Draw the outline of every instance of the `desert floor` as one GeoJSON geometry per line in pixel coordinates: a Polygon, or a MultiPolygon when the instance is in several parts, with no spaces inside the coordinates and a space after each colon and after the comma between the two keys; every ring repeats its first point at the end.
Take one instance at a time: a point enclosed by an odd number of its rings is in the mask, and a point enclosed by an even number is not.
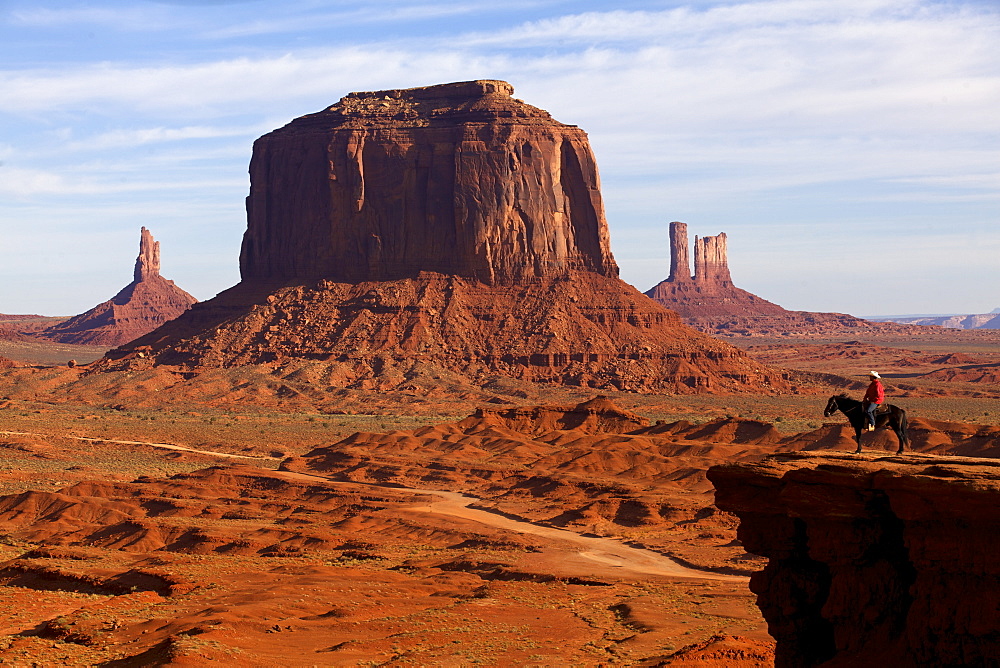
{"type": "MultiPolygon", "coordinates": [[[[930,332],[926,337],[901,340],[734,340],[761,361],[802,373],[800,395],[661,396],[608,393],[615,405],[665,427],[637,435],[545,430],[462,421],[482,405],[479,396],[397,404],[352,393],[342,412],[297,410],[268,400],[257,405],[147,398],[132,405],[47,394],[40,380],[46,365],[92,359],[95,351],[26,349],[8,342],[0,355],[35,365],[32,378],[8,372],[0,381],[0,663],[15,665],[492,665],[769,665],[771,642],[748,587],[749,575],[763,563],[738,545],[733,518],[714,510],[704,471],[713,463],[757,458],[777,449],[804,447],[809,438],[847,450],[842,416],[822,417],[828,395],[842,391],[856,397],[869,368],[884,373],[891,398],[921,424],[924,451],[942,451],[941,433],[992,452],[985,439],[1000,422],[1000,394],[990,376],[1000,363],[999,337],[930,332]]],[[[497,411],[513,405],[572,406],[596,394],[576,389],[541,388],[485,405],[497,411]]],[[[883,433],[866,457],[896,445],[883,433]]]]}

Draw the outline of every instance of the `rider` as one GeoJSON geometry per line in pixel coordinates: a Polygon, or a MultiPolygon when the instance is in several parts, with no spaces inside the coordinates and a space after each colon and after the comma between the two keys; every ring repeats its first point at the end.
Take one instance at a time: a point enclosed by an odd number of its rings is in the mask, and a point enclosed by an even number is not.
{"type": "Polygon", "coordinates": [[[880,376],[875,370],[869,372],[871,382],[867,389],[862,401],[868,424],[867,431],[873,431],[875,428],[875,414],[880,404],[884,401],[885,395],[880,376]]]}

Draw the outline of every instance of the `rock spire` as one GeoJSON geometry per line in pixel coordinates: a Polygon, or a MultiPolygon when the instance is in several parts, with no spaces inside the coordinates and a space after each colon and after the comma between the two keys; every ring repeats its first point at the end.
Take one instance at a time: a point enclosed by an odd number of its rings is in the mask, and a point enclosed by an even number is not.
{"type": "Polygon", "coordinates": [[[732,283],[728,266],[726,233],[722,233],[717,236],[695,237],[694,248],[694,275],[690,273],[688,232],[686,223],[670,222],[669,230],[670,250],[670,272],[667,282],[682,285],[696,285],[703,293],[728,288],[732,283]]]}
{"type": "Polygon", "coordinates": [[[113,346],[124,344],[155,329],[164,323],[177,317],[198,300],[160,275],[160,246],[147,228],[141,227],[140,246],[134,269],[134,280],[111,299],[43,331],[38,336],[61,343],[113,346]]]}
{"type": "Polygon", "coordinates": [[[845,314],[790,311],[734,285],[728,264],[728,238],[725,232],[714,236],[694,237],[694,275],[690,273],[687,224],[673,221],[669,227],[670,253],[669,277],[644,293],[662,305],[676,312],[686,324],[703,332],[724,336],[753,334],[774,335],[796,334],[803,335],[835,332],[898,331],[900,327],[887,323],[874,323],[845,314]]]}
{"type": "Polygon", "coordinates": [[[160,243],[154,240],[151,233],[144,226],[141,228],[140,243],[140,250],[136,262],[134,272],[134,281],[138,282],[146,280],[159,276],[160,268],[160,243]]]}

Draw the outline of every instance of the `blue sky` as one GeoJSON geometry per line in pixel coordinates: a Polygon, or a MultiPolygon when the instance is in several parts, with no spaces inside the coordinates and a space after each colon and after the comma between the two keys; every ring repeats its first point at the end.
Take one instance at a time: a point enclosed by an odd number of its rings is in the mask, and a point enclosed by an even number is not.
{"type": "Polygon", "coordinates": [[[516,96],[588,131],[600,168],[613,251],[626,281],[645,291],[668,274],[667,223],[686,221],[691,237],[728,233],[730,268],[736,285],[791,309],[874,314],[986,312],[1000,305],[1000,7],[997,2],[910,0],[559,1],[397,0],[338,2],[314,0],[196,2],[0,0],[0,312],[69,316],[109,298],[129,281],[143,224],[162,243],[163,275],[203,300],[236,283],[252,140],[298,116],[320,110],[349,92],[487,78],[511,81],[516,96]]]}

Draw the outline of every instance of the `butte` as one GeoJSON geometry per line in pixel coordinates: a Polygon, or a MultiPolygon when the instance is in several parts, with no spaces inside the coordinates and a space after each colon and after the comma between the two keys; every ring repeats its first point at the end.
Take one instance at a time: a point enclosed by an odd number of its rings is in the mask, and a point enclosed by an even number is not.
{"type": "Polygon", "coordinates": [[[845,334],[906,333],[913,329],[892,323],[872,322],[847,314],[799,311],[791,311],[734,285],[728,265],[728,240],[725,232],[716,236],[694,237],[694,274],[690,268],[687,224],[673,221],[669,228],[670,252],[670,271],[667,278],[645,292],[647,296],[677,313],[686,324],[700,331],[718,336],[761,335],[788,335],[799,336],[845,334]]]}
{"type": "Polygon", "coordinates": [[[737,349],[685,326],[676,315],[620,280],[611,251],[595,159],[583,129],[555,121],[547,112],[512,97],[513,87],[504,81],[481,80],[407,89],[351,93],[329,108],[297,119],[255,141],[250,167],[251,189],[246,203],[248,223],[240,256],[241,282],[154,331],[110,352],[93,370],[139,370],[164,364],[186,374],[201,369],[261,365],[287,375],[308,366],[345,385],[374,390],[404,387],[418,377],[459,376],[481,386],[500,376],[535,382],[630,391],[680,392],[788,391],[783,374],[756,362],[737,349]]]}

